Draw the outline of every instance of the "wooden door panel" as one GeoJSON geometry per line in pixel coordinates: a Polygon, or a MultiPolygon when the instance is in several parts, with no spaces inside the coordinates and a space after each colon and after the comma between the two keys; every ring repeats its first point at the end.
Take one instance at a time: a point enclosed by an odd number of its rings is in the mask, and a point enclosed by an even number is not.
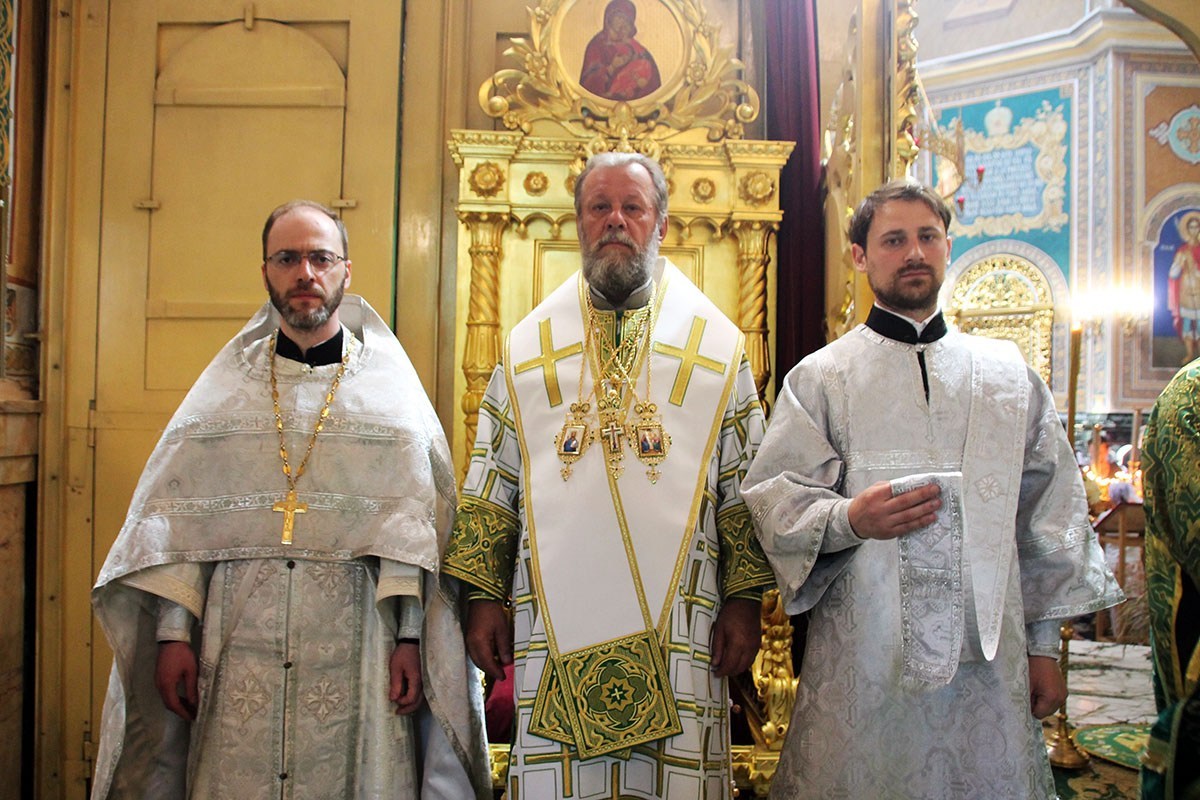
{"type": "Polygon", "coordinates": [[[100,372],[96,407],[104,412],[152,408],[159,411],[175,406],[207,360],[263,300],[258,241],[262,219],[277,202],[301,196],[330,202],[341,196],[346,77],[333,55],[312,37],[283,23],[260,21],[248,28],[241,22],[210,26],[172,50],[159,67],[150,109],[140,96],[116,101],[131,108],[107,127],[140,142],[148,133],[137,126],[149,124],[151,158],[136,165],[134,176],[109,171],[114,198],[104,215],[114,226],[131,221],[139,236],[119,236],[112,248],[133,250],[145,226],[146,246],[115,266],[127,287],[141,286],[142,303],[101,308],[100,363],[112,356],[127,369],[100,372]],[[140,199],[135,192],[148,176],[150,190],[140,199]]]}

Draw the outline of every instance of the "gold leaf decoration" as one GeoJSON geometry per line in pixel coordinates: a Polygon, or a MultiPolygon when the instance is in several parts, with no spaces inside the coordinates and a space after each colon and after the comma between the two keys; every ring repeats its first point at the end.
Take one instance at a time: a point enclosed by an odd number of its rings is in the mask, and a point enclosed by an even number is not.
{"type": "Polygon", "coordinates": [[[488,160],[479,164],[471,171],[468,181],[472,190],[481,197],[492,197],[499,194],[504,185],[505,178],[503,170],[495,163],[488,160]]]}
{"type": "Polygon", "coordinates": [[[763,205],[769,202],[776,192],[775,180],[769,173],[759,170],[755,170],[744,175],[739,182],[739,195],[742,200],[752,205],[763,205]]]}
{"type": "Polygon", "coordinates": [[[733,48],[720,44],[719,27],[708,22],[701,0],[659,0],[679,29],[684,51],[678,66],[658,90],[630,101],[606,99],[587,90],[562,64],[560,40],[570,27],[563,23],[576,4],[571,0],[542,0],[530,13],[530,36],[516,39],[504,55],[522,66],[498,71],[480,87],[478,100],[483,111],[509,129],[532,133],[536,123],[545,121],[560,125],[576,137],[598,136],[617,139],[661,139],[689,129],[706,129],[709,141],[743,138],[745,125],[758,117],[760,104],[756,91],[740,77],[745,66],[733,56],[733,48]]]}

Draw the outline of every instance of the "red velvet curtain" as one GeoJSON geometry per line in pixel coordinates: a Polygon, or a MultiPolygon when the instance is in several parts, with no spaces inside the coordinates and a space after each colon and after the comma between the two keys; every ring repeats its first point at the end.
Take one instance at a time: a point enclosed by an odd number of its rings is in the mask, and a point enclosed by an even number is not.
{"type": "Polygon", "coordinates": [[[766,85],[767,135],[770,139],[796,141],[796,148],[781,174],[780,200],[783,216],[777,238],[777,288],[776,360],[779,380],[800,359],[824,345],[825,281],[820,146],[821,137],[817,39],[816,0],[764,0],[766,28],[766,85]]]}

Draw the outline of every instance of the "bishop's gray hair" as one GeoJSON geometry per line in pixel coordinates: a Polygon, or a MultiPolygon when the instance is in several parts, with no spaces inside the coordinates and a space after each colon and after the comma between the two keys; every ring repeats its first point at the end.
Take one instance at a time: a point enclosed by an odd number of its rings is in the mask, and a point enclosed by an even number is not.
{"type": "Polygon", "coordinates": [[[597,168],[637,164],[644,168],[650,176],[653,184],[655,197],[656,221],[660,225],[667,216],[669,188],[663,170],[657,161],[639,153],[615,152],[603,152],[591,156],[576,180],[574,190],[574,202],[577,219],[582,215],[582,194],[586,178],[597,168]]]}

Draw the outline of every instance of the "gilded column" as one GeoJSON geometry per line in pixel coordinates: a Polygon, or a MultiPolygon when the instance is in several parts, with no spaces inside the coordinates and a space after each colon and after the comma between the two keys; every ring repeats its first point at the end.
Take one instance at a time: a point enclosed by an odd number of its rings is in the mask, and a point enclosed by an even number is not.
{"type": "Polygon", "coordinates": [[[457,448],[461,429],[464,458],[460,466],[465,477],[478,425],[478,413],[489,379],[501,353],[501,322],[500,271],[503,255],[503,235],[513,215],[510,196],[512,162],[523,135],[500,132],[454,130],[448,143],[453,161],[459,169],[459,198],[455,205],[456,214],[461,224],[458,251],[457,284],[469,284],[461,342],[463,357],[461,369],[465,379],[462,389],[461,406],[464,413],[462,429],[456,425],[452,440],[457,448]]]}
{"type": "Polygon", "coordinates": [[[896,52],[893,102],[894,114],[894,158],[890,178],[905,176],[919,152],[914,135],[921,95],[920,85],[916,64],[918,44],[914,34],[918,21],[914,0],[898,0],[896,4],[895,32],[896,52]]]}
{"type": "Polygon", "coordinates": [[[779,183],[780,171],[794,148],[791,142],[726,142],[725,151],[734,171],[732,202],[724,228],[737,244],[738,288],[737,323],[746,336],[745,350],[764,408],[768,403],[768,389],[772,374],[769,344],[768,268],[771,262],[770,234],[778,228],[782,214],[779,208],[779,183]]]}
{"type": "Polygon", "coordinates": [[[825,236],[825,321],[827,342],[841,336],[856,324],[856,278],[848,235],[848,221],[852,208],[857,165],[856,114],[858,95],[856,72],[858,64],[859,32],[858,17],[856,13],[851,15],[846,38],[848,50],[842,69],[839,85],[831,103],[828,123],[824,134],[822,154],[825,165],[825,182],[826,194],[824,202],[825,236]]]}
{"type": "Polygon", "coordinates": [[[508,213],[470,211],[458,213],[459,219],[466,227],[470,236],[469,254],[471,263],[471,275],[466,337],[462,368],[468,385],[462,399],[466,432],[466,450],[464,466],[469,463],[478,423],[478,413],[488,382],[500,355],[500,285],[501,237],[509,221],[508,213]]]}
{"type": "Polygon", "coordinates": [[[739,294],[737,323],[746,336],[746,354],[752,370],[759,395],[766,403],[765,392],[771,375],[767,317],[767,290],[768,236],[778,226],[775,222],[761,220],[734,220],[729,230],[737,242],[738,254],[739,294]]]}

